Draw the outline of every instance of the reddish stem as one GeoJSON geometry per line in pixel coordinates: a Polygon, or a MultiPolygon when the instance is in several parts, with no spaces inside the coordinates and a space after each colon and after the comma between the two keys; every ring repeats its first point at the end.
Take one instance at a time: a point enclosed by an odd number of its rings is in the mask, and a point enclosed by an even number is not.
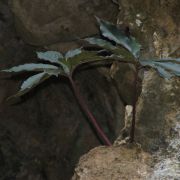
{"type": "Polygon", "coordinates": [[[135,130],[136,116],[136,109],[137,95],[137,89],[138,75],[138,65],[136,65],[135,68],[136,68],[135,71],[134,87],[134,91],[133,104],[132,120],[132,122],[130,134],[130,142],[132,143],[134,142],[135,130]]]}
{"type": "Polygon", "coordinates": [[[106,145],[111,146],[112,144],[101,128],[98,124],[95,118],[91,112],[90,111],[82,96],[81,95],[79,90],[71,76],[69,76],[69,79],[73,89],[75,95],[82,109],[86,114],[90,121],[93,125],[97,132],[100,137],[106,145]]]}

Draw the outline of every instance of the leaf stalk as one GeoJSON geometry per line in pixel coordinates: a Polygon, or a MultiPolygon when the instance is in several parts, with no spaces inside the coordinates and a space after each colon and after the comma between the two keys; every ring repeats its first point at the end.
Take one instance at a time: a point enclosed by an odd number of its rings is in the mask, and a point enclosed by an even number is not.
{"type": "Polygon", "coordinates": [[[82,96],[81,95],[79,90],[75,82],[72,77],[72,76],[67,77],[69,78],[74,94],[77,99],[80,106],[87,116],[97,132],[99,136],[105,144],[105,145],[109,146],[113,145],[112,144],[106,135],[101,128],[97,122],[97,121],[94,116],[89,109],[82,96]]]}

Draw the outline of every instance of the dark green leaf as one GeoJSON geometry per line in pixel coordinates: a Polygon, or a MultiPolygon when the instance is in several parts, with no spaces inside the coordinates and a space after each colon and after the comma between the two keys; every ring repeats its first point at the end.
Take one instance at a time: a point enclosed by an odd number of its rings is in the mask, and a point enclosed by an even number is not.
{"type": "Polygon", "coordinates": [[[170,78],[174,76],[180,76],[180,65],[177,60],[176,62],[178,63],[173,62],[175,61],[170,62],[163,59],[162,60],[160,59],[157,60],[153,59],[148,60],[150,59],[146,60],[140,60],[141,65],[145,66],[149,66],[154,68],[157,69],[161,76],[162,76],[169,79],[170,78]]]}
{"type": "Polygon", "coordinates": [[[65,58],[67,59],[70,58],[74,58],[72,57],[76,56],[82,52],[81,49],[81,48],[78,49],[70,50],[65,54],[65,58]]]}
{"type": "Polygon", "coordinates": [[[60,69],[55,70],[49,69],[43,71],[46,73],[47,73],[47,74],[52,76],[53,75],[57,77],[59,76],[57,75],[63,74],[63,71],[60,69]]]}
{"type": "Polygon", "coordinates": [[[64,59],[63,58],[60,62],[60,64],[62,67],[65,73],[68,74],[70,73],[70,65],[68,60],[64,59]]]}
{"type": "Polygon", "coordinates": [[[174,75],[164,69],[164,68],[156,66],[157,69],[161,77],[163,77],[169,79],[174,76],[174,75]]]}
{"type": "Polygon", "coordinates": [[[75,67],[82,64],[83,63],[91,62],[92,61],[97,60],[101,60],[104,58],[102,57],[97,55],[97,52],[93,51],[82,51],[81,53],[76,56],[74,56],[74,57],[67,60],[68,64],[69,62],[69,68],[72,70],[70,71],[74,70],[75,67]]]}
{"type": "Polygon", "coordinates": [[[135,61],[134,56],[125,49],[121,47],[117,47],[119,48],[112,50],[113,54],[119,56],[120,56],[125,60],[134,62],[135,61]]]}
{"type": "Polygon", "coordinates": [[[45,64],[37,64],[29,63],[31,64],[27,64],[16,66],[15,66],[9,69],[3,70],[1,71],[8,72],[15,72],[30,71],[43,71],[47,69],[51,69],[53,70],[58,69],[58,67],[53,65],[45,64]]]}
{"type": "Polygon", "coordinates": [[[135,38],[131,36],[127,36],[124,32],[120,30],[114,25],[109,22],[102,20],[98,18],[97,17],[98,22],[100,25],[100,29],[102,33],[103,36],[121,45],[131,52],[134,56],[134,57],[138,58],[139,57],[141,45],[137,42],[136,42],[135,38]]]}
{"type": "Polygon", "coordinates": [[[157,59],[153,59],[152,61],[165,62],[169,61],[170,62],[180,63],[180,58],[173,58],[169,57],[167,58],[157,59]]]}
{"type": "Polygon", "coordinates": [[[59,65],[59,59],[63,59],[64,58],[62,54],[58,52],[54,51],[48,51],[44,52],[37,52],[37,55],[39,59],[40,59],[54,63],[58,63],[59,65]]]}
{"type": "Polygon", "coordinates": [[[178,64],[170,62],[155,62],[155,64],[169,71],[171,71],[171,73],[176,74],[174,75],[180,76],[180,64],[178,64]]]}
{"type": "Polygon", "coordinates": [[[44,77],[46,73],[44,72],[37,74],[30,77],[26,80],[25,80],[21,86],[20,92],[21,91],[23,91],[27,89],[30,89],[35,86],[39,84],[40,80],[44,77]]]}
{"type": "Polygon", "coordinates": [[[26,80],[25,80],[21,86],[21,87],[20,91],[16,94],[8,98],[7,100],[11,100],[10,99],[22,96],[27,93],[39,84],[41,83],[50,77],[52,75],[50,75],[45,72],[41,72],[43,73],[40,73],[30,77],[26,80]]]}
{"type": "Polygon", "coordinates": [[[110,50],[112,50],[116,49],[116,46],[113,45],[109,42],[105,40],[97,38],[92,37],[90,38],[86,38],[85,40],[89,42],[91,44],[96,45],[103,48],[110,50]]]}

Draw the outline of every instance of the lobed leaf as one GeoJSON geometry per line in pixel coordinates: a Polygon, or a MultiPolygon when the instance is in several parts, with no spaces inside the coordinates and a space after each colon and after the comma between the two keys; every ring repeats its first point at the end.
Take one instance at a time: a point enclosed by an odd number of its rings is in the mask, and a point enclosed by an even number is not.
{"type": "Polygon", "coordinates": [[[179,59],[176,60],[178,61],[175,61],[169,62],[169,58],[168,60],[166,59],[150,59],[146,60],[140,60],[140,64],[144,66],[149,66],[155,68],[159,73],[162,77],[169,79],[174,76],[180,76],[180,68],[179,59]]]}
{"type": "Polygon", "coordinates": [[[117,47],[113,45],[109,42],[105,40],[97,38],[88,38],[84,39],[86,40],[91,44],[93,44],[105,49],[112,52],[112,55],[106,57],[106,59],[109,58],[113,58],[117,59],[122,58],[120,59],[124,58],[125,60],[133,62],[134,60],[134,56],[128,51],[122,47],[117,47]]]}
{"type": "Polygon", "coordinates": [[[31,63],[29,64],[25,64],[17,66],[15,66],[9,69],[3,70],[1,71],[6,72],[15,72],[30,71],[42,71],[50,69],[54,70],[59,68],[58,67],[53,65],[45,64],[37,64],[31,63]]]}
{"type": "Polygon", "coordinates": [[[121,45],[131,52],[135,58],[138,58],[140,54],[140,50],[141,46],[138,42],[136,42],[135,38],[131,36],[127,36],[124,32],[119,29],[113,24],[112,24],[109,22],[102,20],[98,18],[97,19],[97,20],[100,25],[100,29],[103,36],[121,45]]]}
{"type": "Polygon", "coordinates": [[[39,59],[40,59],[54,63],[58,63],[59,65],[59,59],[63,59],[64,58],[62,54],[56,51],[47,51],[45,52],[37,52],[37,55],[39,59]]]}

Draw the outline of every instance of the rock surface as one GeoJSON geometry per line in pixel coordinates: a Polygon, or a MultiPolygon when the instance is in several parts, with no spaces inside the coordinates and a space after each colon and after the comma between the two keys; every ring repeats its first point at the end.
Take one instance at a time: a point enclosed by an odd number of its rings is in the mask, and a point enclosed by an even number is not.
{"type": "Polygon", "coordinates": [[[134,0],[132,4],[131,0],[116,0],[119,2],[120,10],[118,17],[118,24],[121,25],[129,26],[131,33],[139,40],[144,44],[143,51],[144,56],[155,55],[159,57],[163,57],[174,54],[178,56],[180,55],[179,47],[180,37],[178,34],[180,33],[180,24],[179,22],[180,16],[179,12],[180,2],[179,0],[161,0],[157,1],[145,0],[134,0]]]}
{"type": "MultiPolygon", "coordinates": [[[[180,5],[180,1],[177,0],[169,1],[162,0],[158,3],[154,1],[153,2],[149,0],[141,1],[136,0],[132,3],[129,1],[119,1],[120,11],[118,18],[118,25],[125,25],[130,27],[132,34],[136,36],[136,39],[140,40],[143,45],[142,56],[147,58],[148,57],[166,57],[170,56],[179,57],[179,48],[180,36],[178,35],[180,31],[180,25],[178,19],[179,14],[176,8],[180,5]],[[177,16],[173,15],[177,13],[177,16]]],[[[138,124],[138,128],[136,131],[138,141],[143,144],[143,147],[147,150],[159,149],[159,146],[166,144],[166,139],[170,132],[171,127],[173,127],[176,122],[176,116],[178,116],[178,111],[180,111],[180,102],[176,95],[180,92],[180,82],[179,78],[174,78],[169,81],[162,78],[154,71],[147,71],[144,73],[144,78],[143,83],[142,92],[138,102],[138,111],[137,116],[138,124]]],[[[114,77],[118,76],[118,74],[123,70],[120,70],[115,73],[114,77]]]]}
{"type": "MultiPolygon", "coordinates": [[[[151,157],[152,163],[147,165],[147,161],[142,162],[141,160],[133,156],[133,151],[127,147],[125,151],[128,155],[127,157],[124,152],[120,150],[125,142],[120,137],[115,143],[116,145],[120,144],[120,147],[105,148],[105,147],[92,150],[81,158],[78,165],[75,170],[74,180],[89,179],[115,179],[119,180],[130,179],[139,179],[156,180],[163,179],[167,180],[172,179],[179,179],[179,145],[180,143],[179,138],[180,130],[179,126],[180,114],[180,99],[178,98],[180,90],[180,78],[174,78],[170,80],[161,78],[155,70],[145,70],[142,85],[142,91],[137,104],[137,112],[136,116],[137,120],[135,136],[136,141],[140,144],[143,150],[150,152],[153,156],[151,157]],[[148,169],[139,169],[147,176],[142,177],[137,175],[139,163],[148,169]],[[116,151],[118,148],[117,159],[123,159],[123,155],[126,159],[119,164],[115,161],[116,151]],[[132,164],[128,165],[130,161],[132,164]]],[[[144,57],[157,57],[180,56],[179,45],[180,40],[179,31],[180,33],[179,14],[178,8],[180,5],[180,1],[176,0],[163,0],[159,1],[143,0],[136,0],[132,2],[131,0],[119,0],[120,10],[118,21],[119,25],[129,26],[133,35],[139,39],[144,46],[142,53],[144,57]]]]}
{"type": "Polygon", "coordinates": [[[166,142],[171,134],[172,127],[174,127],[178,121],[177,117],[180,116],[180,99],[177,97],[180,91],[180,81],[179,77],[168,80],[162,78],[154,71],[152,70],[145,73],[142,90],[142,92],[137,105],[137,123],[136,138],[138,142],[142,144],[143,147],[147,150],[158,150],[162,147],[166,145],[166,142]]]}
{"type": "Polygon", "coordinates": [[[97,16],[115,22],[118,10],[118,7],[109,0],[95,0],[91,1],[85,0],[33,0],[12,0],[12,10],[14,14],[15,18],[16,27],[18,31],[26,42],[35,45],[46,45],[53,44],[57,42],[65,42],[74,40],[80,37],[80,38],[92,35],[97,33],[98,31],[96,27],[96,21],[94,16],[97,16]]]}
{"type": "Polygon", "coordinates": [[[81,158],[77,167],[75,170],[75,174],[72,180],[89,180],[93,179],[102,180],[122,180],[126,179],[139,180],[145,180],[174,179],[179,178],[179,151],[180,143],[179,139],[180,131],[179,125],[180,115],[180,101],[177,95],[180,91],[180,81],[178,77],[171,80],[166,80],[160,77],[159,76],[156,71],[146,71],[143,82],[142,92],[137,105],[137,115],[136,134],[135,136],[136,140],[139,144],[146,152],[149,151],[153,156],[150,155],[141,151],[137,153],[137,149],[130,149],[132,148],[126,145],[128,144],[120,138],[115,141],[115,146],[110,148],[104,147],[95,148],[81,158]],[[123,144],[126,144],[125,148],[123,144]],[[146,157],[149,157],[149,161],[146,157]]]}
{"type": "Polygon", "coordinates": [[[151,161],[151,156],[147,153],[144,152],[139,148],[135,146],[130,147],[124,146],[120,146],[118,147],[98,147],[92,150],[87,154],[81,157],[78,166],[75,170],[75,174],[72,179],[73,180],[95,180],[93,179],[100,180],[145,180],[151,170],[150,166],[149,165],[151,161]]]}

